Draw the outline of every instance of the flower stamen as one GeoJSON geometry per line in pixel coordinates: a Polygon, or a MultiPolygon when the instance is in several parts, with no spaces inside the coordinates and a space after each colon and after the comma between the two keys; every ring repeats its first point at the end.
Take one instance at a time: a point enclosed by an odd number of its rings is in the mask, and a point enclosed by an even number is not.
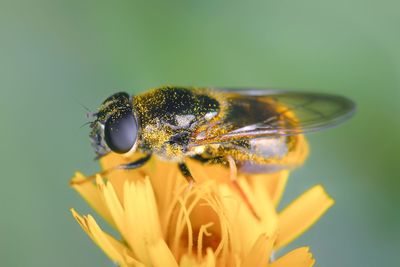
{"type": "Polygon", "coordinates": [[[207,236],[211,236],[212,235],[209,231],[208,233],[208,228],[214,225],[214,223],[212,222],[209,223],[201,226],[198,234],[197,247],[197,253],[198,261],[201,261],[202,257],[203,243],[203,235],[207,236]]]}
{"type": "Polygon", "coordinates": [[[247,196],[241,187],[237,180],[237,167],[235,162],[232,156],[228,156],[227,159],[229,164],[230,174],[230,180],[232,183],[233,187],[237,190],[247,206],[255,218],[259,221],[261,220],[260,216],[258,215],[253,206],[250,202],[247,196]]]}

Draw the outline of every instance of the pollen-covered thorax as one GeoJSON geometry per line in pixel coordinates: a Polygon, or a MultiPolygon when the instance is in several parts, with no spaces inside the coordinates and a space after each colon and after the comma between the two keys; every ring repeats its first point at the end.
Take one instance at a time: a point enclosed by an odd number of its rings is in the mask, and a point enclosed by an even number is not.
{"type": "Polygon", "coordinates": [[[141,130],[139,149],[156,154],[159,158],[175,161],[183,160],[188,145],[199,127],[214,118],[219,113],[220,103],[205,91],[196,91],[184,88],[175,88],[171,90],[167,87],[157,89],[133,98],[133,106],[138,115],[141,130]]]}

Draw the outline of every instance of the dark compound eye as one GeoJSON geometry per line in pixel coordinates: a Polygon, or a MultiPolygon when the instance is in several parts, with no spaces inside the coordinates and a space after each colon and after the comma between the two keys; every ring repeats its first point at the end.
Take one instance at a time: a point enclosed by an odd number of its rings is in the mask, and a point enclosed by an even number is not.
{"type": "Polygon", "coordinates": [[[137,139],[138,133],[138,127],[137,122],[131,111],[120,114],[120,115],[116,117],[109,117],[105,123],[104,137],[107,144],[111,150],[117,153],[125,153],[131,150],[135,143],[137,139]]]}

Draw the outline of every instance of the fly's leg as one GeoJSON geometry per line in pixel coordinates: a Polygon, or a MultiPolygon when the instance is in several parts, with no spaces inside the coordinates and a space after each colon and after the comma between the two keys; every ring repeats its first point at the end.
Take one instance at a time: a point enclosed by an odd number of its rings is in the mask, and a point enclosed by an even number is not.
{"type": "Polygon", "coordinates": [[[257,220],[260,220],[260,218],[256,212],[254,208],[250,202],[247,196],[241,187],[237,180],[237,168],[236,163],[233,158],[232,156],[227,156],[227,158],[226,158],[228,162],[230,171],[230,179],[234,188],[239,192],[239,194],[246,204],[250,211],[257,220]]]}
{"type": "Polygon", "coordinates": [[[192,188],[195,182],[195,181],[187,166],[184,162],[182,162],[178,164],[179,169],[187,181],[188,182],[188,186],[185,190],[184,194],[186,195],[192,188]]]}
{"type": "Polygon", "coordinates": [[[125,164],[117,166],[116,169],[126,169],[124,170],[134,169],[138,168],[142,166],[146,163],[151,159],[151,154],[149,154],[141,158],[137,159],[137,160],[130,163],[125,164]]]}
{"type": "Polygon", "coordinates": [[[216,163],[220,163],[224,162],[224,157],[220,156],[216,157],[207,158],[200,155],[193,155],[195,156],[191,156],[191,158],[196,160],[200,162],[205,164],[216,163]]]}
{"type": "Polygon", "coordinates": [[[237,178],[237,168],[236,163],[233,158],[232,156],[227,156],[227,160],[229,165],[230,173],[230,178],[231,182],[238,185],[237,178]]]}
{"type": "Polygon", "coordinates": [[[105,176],[115,170],[120,169],[129,170],[138,168],[142,166],[146,163],[151,159],[151,154],[149,154],[132,162],[125,164],[120,165],[110,169],[105,170],[94,175],[88,176],[86,179],[78,181],[72,181],[71,180],[70,185],[74,185],[83,184],[87,182],[95,180],[97,175],[104,176],[105,176]]]}

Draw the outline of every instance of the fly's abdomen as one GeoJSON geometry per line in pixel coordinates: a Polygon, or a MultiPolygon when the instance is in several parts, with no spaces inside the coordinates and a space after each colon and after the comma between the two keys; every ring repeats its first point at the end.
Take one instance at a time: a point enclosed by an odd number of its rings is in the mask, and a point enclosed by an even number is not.
{"type": "Polygon", "coordinates": [[[266,173],[279,171],[285,169],[291,169],[300,165],[303,164],[308,154],[308,145],[303,135],[299,135],[297,136],[270,138],[261,138],[250,140],[248,146],[247,153],[244,149],[242,156],[237,159],[237,164],[241,172],[248,173],[266,173]],[[245,159],[247,154],[249,159],[245,159]]]}

